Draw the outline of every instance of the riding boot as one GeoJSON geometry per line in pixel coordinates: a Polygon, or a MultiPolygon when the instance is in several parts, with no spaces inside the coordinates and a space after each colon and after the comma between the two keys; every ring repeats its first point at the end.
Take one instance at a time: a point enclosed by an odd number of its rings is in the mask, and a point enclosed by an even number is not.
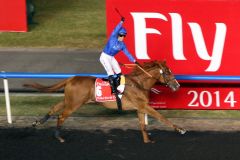
{"type": "Polygon", "coordinates": [[[113,93],[115,94],[117,105],[119,114],[120,112],[121,114],[122,108],[121,99],[119,98],[116,84],[117,82],[116,81],[116,77],[115,79],[113,75],[109,76],[108,78],[111,86],[112,92],[113,93]]]}
{"type": "Polygon", "coordinates": [[[114,82],[116,82],[116,86],[117,88],[120,84],[121,77],[122,73],[118,73],[117,75],[116,73],[116,79],[115,77],[116,81],[114,82]]]}
{"type": "Polygon", "coordinates": [[[109,82],[111,87],[112,93],[116,94],[117,92],[115,79],[113,75],[110,75],[108,78],[109,82]]]}

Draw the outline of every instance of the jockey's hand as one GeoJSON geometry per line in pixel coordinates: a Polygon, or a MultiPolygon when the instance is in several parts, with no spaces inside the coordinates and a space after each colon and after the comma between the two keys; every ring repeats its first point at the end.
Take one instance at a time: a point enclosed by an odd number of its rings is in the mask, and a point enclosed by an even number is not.
{"type": "Polygon", "coordinates": [[[139,66],[141,66],[136,60],[134,63],[139,66]]]}
{"type": "Polygon", "coordinates": [[[121,21],[124,22],[125,21],[125,17],[121,17],[121,21]]]}

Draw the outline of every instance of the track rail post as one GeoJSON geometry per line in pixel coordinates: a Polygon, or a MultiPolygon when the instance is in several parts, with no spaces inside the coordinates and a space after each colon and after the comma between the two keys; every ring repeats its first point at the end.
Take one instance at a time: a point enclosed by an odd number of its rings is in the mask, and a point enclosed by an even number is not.
{"type": "Polygon", "coordinates": [[[145,125],[148,125],[148,114],[145,113],[144,115],[144,119],[145,125]]]}
{"type": "MultiPolygon", "coordinates": [[[[3,80],[4,90],[5,96],[6,108],[7,116],[7,120],[9,124],[12,124],[12,120],[11,111],[10,101],[9,90],[8,81],[6,77],[4,77],[3,80]]],[[[3,70],[2,73],[5,73],[3,70]]]]}

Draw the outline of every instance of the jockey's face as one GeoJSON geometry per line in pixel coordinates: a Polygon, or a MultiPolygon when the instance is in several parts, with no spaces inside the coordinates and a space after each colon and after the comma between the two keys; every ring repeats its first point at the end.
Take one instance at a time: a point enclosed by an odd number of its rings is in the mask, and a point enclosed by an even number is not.
{"type": "Polygon", "coordinates": [[[118,37],[118,41],[123,41],[125,36],[126,35],[119,35],[118,37]]]}

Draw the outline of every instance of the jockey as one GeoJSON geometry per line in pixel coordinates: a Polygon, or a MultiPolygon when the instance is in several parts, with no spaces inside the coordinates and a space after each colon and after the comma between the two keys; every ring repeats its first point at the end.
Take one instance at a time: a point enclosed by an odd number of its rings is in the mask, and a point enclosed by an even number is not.
{"type": "Polygon", "coordinates": [[[122,27],[123,23],[125,19],[126,18],[122,17],[120,22],[115,28],[111,34],[111,35],[107,43],[102,52],[100,57],[100,61],[106,71],[108,75],[108,79],[110,83],[112,91],[112,93],[116,93],[115,94],[117,93],[116,87],[117,89],[118,82],[122,73],[121,74],[121,69],[117,61],[114,57],[115,55],[121,51],[126,55],[131,62],[136,63],[137,63],[133,56],[129,52],[126,47],[125,43],[123,41],[127,34],[127,33],[126,29],[122,27]]]}

